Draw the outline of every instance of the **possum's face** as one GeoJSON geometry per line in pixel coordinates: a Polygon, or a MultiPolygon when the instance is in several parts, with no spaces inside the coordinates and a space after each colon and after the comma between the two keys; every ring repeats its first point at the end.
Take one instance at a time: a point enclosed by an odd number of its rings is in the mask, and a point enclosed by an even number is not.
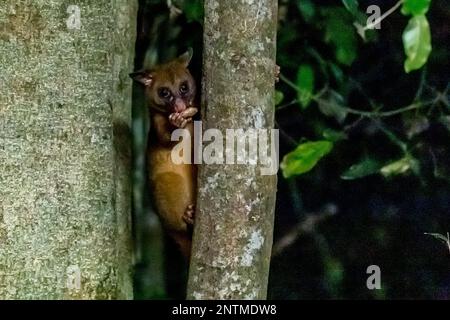
{"type": "Polygon", "coordinates": [[[192,55],[188,52],[174,60],[149,70],[137,72],[131,75],[134,80],[144,84],[148,101],[151,107],[162,112],[169,113],[178,113],[183,111],[192,106],[195,98],[196,90],[195,82],[187,67],[188,66],[192,55]]]}

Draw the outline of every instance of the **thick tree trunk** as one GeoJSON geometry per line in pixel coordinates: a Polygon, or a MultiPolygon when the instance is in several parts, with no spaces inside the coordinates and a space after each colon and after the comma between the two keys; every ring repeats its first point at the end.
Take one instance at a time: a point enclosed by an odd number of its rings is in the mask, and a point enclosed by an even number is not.
{"type": "MultiPolygon", "coordinates": [[[[266,297],[267,283],[271,253],[276,185],[276,175],[261,175],[261,165],[210,164],[201,166],[199,177],[199,190],[193,248],[188,287],[188,299],[262,299],[266,297]]],[[[204,66],[202,113],[203,129],[217,128],[225,135],[226,129],[272,129],[274,122],[274,89],[275,47],[277,12],[277,0],[260,0],[256,1],[232,0],[227,1],[205,0],[204,66]]]]}
{"type": "Polygon", "coordinates": [[[0,299],[102,299],[131,298],[130,176],[129,172],[130,156],[131,82],[127,75],[132,69],[137,1],[119,1],[2,0],[0,4],[0,299]]]}

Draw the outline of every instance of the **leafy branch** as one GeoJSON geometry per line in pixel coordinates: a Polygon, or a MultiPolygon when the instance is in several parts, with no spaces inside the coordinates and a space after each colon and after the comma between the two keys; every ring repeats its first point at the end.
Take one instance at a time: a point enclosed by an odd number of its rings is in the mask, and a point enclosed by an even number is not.
{"type": "MultiPolygon", "coordinates": [[[[356,20],[353,24],[356,28],[358,34],[365,40],[366,36],[365,34],[367,30],[372,30],[376,27],[386,18],[402,6],[401,13],[406,16],[411,16],[405,29],[402,37],[406,59],[404,64],[404,68],[407,73],[419,69],[425,65],[432,50],[430,29],[426,14],[428,11],[432,0],[401,0],[379,17],[372,22],[367,22],[364,26],[356,20]]],[[[342,0],[347,10],[357,18],[363,15],[357,10],[358,2],[353,0],[342,0]]]]}
{"type": "Polygon", "coordinates": [[[370,23],[368,23],[364,26],[362,26],[359,22],[355,22],[354,25],[357,29],[357,33],[364,39],[365,39],[365,32],[368,30],[372,30],[378,25],[386,18],[394,12],[403,4],[403,0],[400,0],[392,7],[388,10],[382,15],[381,16],[370,23]]]}
{"type": "MultiPolygon", "coordinates": [[[[380,119],[399,115],[413,110],[417,110],[429,106],[433,107],[440,102],[448,106],[447,93],[448,87],[444,93],[434,90],[435,96],[431,99],[424,101],[419,101],[421,94],[416,96],[414,102],[409,105],[393,110],[387,111],[383,111],[369,97],[365,96],[369,103],[373,111],[367,111],[357,110],[344,105],[334,97],[339,95],[332,90],[327,85],[314,95],[311,88],[304,90],[286,77],[285,75],[281,74],[280,79],[291,88],[297,92],[297,98],[288,103],[277,108],[278,111],[294,104],[298,104],[304,108],[304,104],[299,99],[300,97],[307,101],[314,101],[319,105],[319,109],[326,115],[334,115],[338,121],[342,122],[347,114],[359,115],[358,123],[364,118],[368,118],[375,124],[377,128],[387,136],[391,142],[399,147],[404,155],[401,158],[389,163],[382,165],[376,161],[369,159],[364,159],[359,163],[355,164],[342,174],[342,179],[356,179],[372,174],[379,173],[386,177],[402,174],[411,171],[417,175],[421,174],[419,163],[411,153],[406,142],[402,141],[399,137],[386,127],[383,124],[380,119]]],[[[325,140],[319,141],[302,143],[294,150],[285,156],[281,164],[282,173],[286,178],[307,172],[313,168],[321,158],[327,155],[333,147],[332,143],[325,140]]],[[[327,138],[324,133],[325,139],[333,141],[337,141],[345,138],[345,133],[344,136],[327,138]]],[[[422,79],[420,85],[420,92],[425,85],[425,79],[422,79]]],[[[345,128],[354,128],[353,124],[345,128]]],[[[290,138],[291,143],[296,140],[290,138]]],[[[288,137],[287,133],[283,133],[288,137]]]]}
{"type": "MultiPolygon", "coordinates": [[[[379,112],[380,108],[373,111],[366,111],[358,110],[351,108],[347,106],[341,105],[331,102],[326,99],[322,98],[326,92],[330,91],[327,85],[316,94],[311,95],[311,100],[321,104],[335,108],[338,108],[347,113],[358,115],[363,117],[374,118],[390,117],[413,110],[428,106],[444,100],[441,94],[437,94],[435,98],[425,101],[418,101],[414,102],[409,105],[393,110],[389,111],[379,112]]],[[[285,76],[282,73],[279,78],[290,87],[299,93],[302,92],[300,88],[285,76]]],[[[295,104],[300,103],[298,99],[295,99],[290,102],[277,108],[279,110],[295,104]]]]}

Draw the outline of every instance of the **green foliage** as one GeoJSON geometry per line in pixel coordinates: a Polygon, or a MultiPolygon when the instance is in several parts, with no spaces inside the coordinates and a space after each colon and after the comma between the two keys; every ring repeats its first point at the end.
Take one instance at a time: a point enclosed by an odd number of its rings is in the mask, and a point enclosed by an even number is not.
{"type": "Polygon", "coordinates": [[[344,74],[342,68],[341,68],[336,64],[332,62],[329,62],[328,66],[330,70],[332,75],[337,82],[341,84],[344,80],[344,74]]]}
{"type": "MultiPolygon", "coordinates": [[[[428,11],[432,0],[403,0],[401,13],[407,16],[412,15],[403,34],[403,42],[404,48],[407,58],[404,64],[404,68],[407,73],[419,69],[427,62],[429,54],[431,53],[431,40],[429,24],[425,15],[428,11]]],[[[369,39],[365,34],[370,31],[370,27],[364,25],[366,24],[364,16],[358,9],[358,1],[354,0],[342,0],[342,2],[347,11],[351,13],[356,21],[354,24],[358,32],[365,40],[369,39]]]]}
{"type": "Polygon", "coordinates": [[[299,144],[295,150],[285,155],[280,165],[284,177],[287,178],[297,175],[303,174],[311,170],[317,163],[317,162],[331,151],[333,147],[333,143],[329,141],[322,140],[322,141],[307,142],[305,143],[299,144]]]}
{"type": "Polygon", "coordinates": [[[315,15],[316,11],[314,3],[310,0],[297,0],[296,3],[300,12],[305,20],[305,21],[310,22],[311,22],[315,15]]]}
{"type": "Polygon", "coordinates": [[[429,25],[427,19],[424,15],[418,15],[411,18],[403,34],[403,41],[405,53],[407,58],[404,64],[405,71],[408,73],[411,71],[419,69],[426,63],[431,52],[431,37],[429,25]]]}
{"type": "Polygon", "coordinates": [[[323,138],[329,141],[336,142],[343,140],[348,139],[348,137],[345,132],[341,131],[334,130],[330,128],[328,128],[324,130],[322,134],[323,138]]]}
{"type": "Polygon", "coordinates": [[[419,165],[416,159],[415,159],[411,156],[408,155],[398,160],[388,164],[384,166],[380,169],[381,174],[386,177],[391,177],[404,174],[410,171],[417,173],[419,170],[419,165]]]}
{"type": "Polygon", "coordinates": [[[276,90],[275,93],[275,105],[277,106],[283,102],[284,98],[284,93],[282,91],[276,90]]]}
{"type": "Polygon", "coordinates": [[[419,172],[419,162],[410,155],[407,155],[399,160],[397,160],[389,163],[383,166],[380,165],[379,161],[371,158],[367,157],[358,163],[353,165],[342,174],[341,178],[345,180],[353,180],[363,178],[372,175],[380,173],[387,178],[393,177],[399,175],[403,175],[411,171],[416,174],[420,173],[419,172]]]}
{"type": "Polygon", "coordinates": [[[185,0],[183,4],[183,11],[189,23],[195,21],[200,23],[203,24],[204,10],[203,0],[185,0]]]}
{"type": "MultiPolygon", "coordinates": [[[[333,120],[338,124],[344,126],[338,129],[327,127],[323,122],[312,124],[317,128],[316,134],[330,141],[335,142],[349,139],[346,130],[353,126],[349,121],[359,121],[365,118],[374,120],[375,130],[382,134],[390,144],[402,151],[403,157],[395,161],[387,160],[399,156],[395,154],[388,157],[371,156],[369,152],[362,161],[353,165],[342,174],[343,179],[352,180],[375,174],[391,177],[412,173],[419,175],[420,161],[410,154],[411,143],[432,126],[429,118],[418,111],[414,114],[409,111],[426,107],[430,102],[421,102],[422,87],[416,95],[414,103],[405,107],[383,111],[384,106],[377,103],[365,93],[360,83],[350,83],[348,79],[349,73],[348,69],[358,58],[357,32],[352,24],[374,35],[375,31],[366,26],[367,18],[357,0],[341,0],[343,6],[325,5],[310,1],[296,1],[295,3],[305,23],[299,30],[306,28],[315,36],[304,40],[303,33],[296,33],[294,26],[289,23],[279,32],[282,49],[278,51],[282,66],[297,70],[294,83],[283,77],[284,82],[295,91],[298,102],[305,114],[317,109],[328,121],[333,120]],[[286,52],[290,43],[298,43],[303,41],[304,51],[290,56],[286,52]],[[402,125],[391,128],[383,122],[385,117],[393,117],[400,114],[402,125]],[[350,97],[359,96],[364,106],[348,107],[350,97]],[[326,52],[318,42],[317,34],[323,37],[322,43],[328,44],[326,52]],[[312,104],[316,104],[318,108],[307,108],[312,104]],[[297,57],[298,64],[294,64],[293,56],[297,57]],[[317,89],[322,85],[323,90],[317,89]],[[361,118],[356,120],[355,115],[361,118]],[[330,51],[335,56],[330,56],[330,51]]],[[[408,72],[422,68],[427,61],[431,52],[431,36],[428,21],[424,14],[428,12],[431,0],[404,0],[402,10],[403,15],[412,15],[403,35],[403,43],[406,56],[403,69],[408,72]]],[[[292,166],[298,162],[293,161],[296,149],[285,158],[283,171],[285,176],[292,176],[292,166]]],[[[381,61],[393,59],[389,56],[373,55],[370,61],[366,61],[366,68],[381,61]]],[[[450,121],[445,121],[446,116],[441,114],[440,122],[450,128],[450,121]]],[[[384,43],[386,39],[371,37],[370,41],[384,43]]],[[[401,6],[398,2],[389,12],[394,12],[401,6]]],[[[384,72],[389,70],[380,71],[380,78],[384,77],[384,72]]],[[[283,97],[289,94],[285,90],[283,97]]],[[[382,19],[389,18],[388,14],[382,19]]],[[[430,103],[435,103],[436,99],[430,103]]]]}
{"type": "Polygon", "coordinates": [[[403,15],[412,15],[416,16],[420,15],[424,15],[428,12],[430,4],[431,4],[431,0],[404,0],[401,11],[403,15]]]}
{"type": "Polygon", "coordinates": [[[324,96],[324,97],[318,100],[317,103],[320,111],[326,116],[335,118],[341,124],[345,119],[347,117],[348,113],[346,109],[341,106],[344,104],[344,97],[337,92],[333,90],[328,90],[324,96]]]}
{"type": "Polygon", "coordinates": [[[428,21],[425,15],[428,11],[432,0],[404,0],[401,11],[404,16],[412,15],[403,33],[402,39],[403,39],[404,50],[407,57],[404,64],[404,68],[407,73],[421,68],[427,61],[432,50],[430,29],[428,21]]]}
{"type": "Polygon", "coordinates": [[[345,65],[351,65],[357,57],[357,41],[356,32],[352,24],[351,17],[345,9],[340,7],[324,7],[321,11],[324,20],[325,38],[325,42],[330,44],[334,47],[336,60],[345,65]]]}
{"type": "Polygon", "coordinates": [[[339,290],[342,286],[342,282],[344,281],[344,277],[345,273],[344,268],[341,262],[337,259],[328,255],[324,260],[324,277],[326,280],[327,285],[329,289],[335,296],[339,296],[339,290]]]}
{"type": "Polygon", "coordinates": [[[358,8],[359,5],[357,0],[342,0],[343,3],[345,7],[348,11],[354,15],[357,15],[359,11],[358,8]]]}
{"type": "Polygon", "coordinates": [[[345,180],[352,180],[361,178],[378,173],[380,170],[380,166],[379,162],[371,158],[366,157],[361,161],[358,163],[353,165],[341,175],[341,178],[345,180]]]}
{"type": "Polygon", "coordinates": [[[427,117],[418,115],[413,116],[409,117],[404,117],[405,134],[406,134],[409,139],[410,139],[424,132],[430,128],[430,123],[427,117]]]}
{"type": "Polygon", "coordinates": [[[313,68],[309,65],[301,65],[298,70],[297,76],[298,98],[299,102],[303,109],[307,107],[310,103],[312,99],[314,87],[314,72],[313,68]]]}

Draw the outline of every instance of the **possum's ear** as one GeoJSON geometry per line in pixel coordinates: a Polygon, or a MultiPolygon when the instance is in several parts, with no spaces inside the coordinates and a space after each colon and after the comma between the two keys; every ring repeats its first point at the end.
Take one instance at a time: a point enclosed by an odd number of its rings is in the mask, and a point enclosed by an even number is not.
{"type": "Polygon", "coordinates": [[[153,77],[150,71],[148,70],[139,70],[141,71],[134,72],[129,74],[129,75],[131,78],[139,83],[143,84],[145,86],[151,86],[151,85],[153,81],[153,77]]]}
{"type": "Polygon", "coordinates": [[[183,66],[187,67],[189,64],[192,58],[193,54],[193,49],[191,48],[189,48],[185,53],[181,55],[177,58],[178,62],[182,64],[183,66]]]}

